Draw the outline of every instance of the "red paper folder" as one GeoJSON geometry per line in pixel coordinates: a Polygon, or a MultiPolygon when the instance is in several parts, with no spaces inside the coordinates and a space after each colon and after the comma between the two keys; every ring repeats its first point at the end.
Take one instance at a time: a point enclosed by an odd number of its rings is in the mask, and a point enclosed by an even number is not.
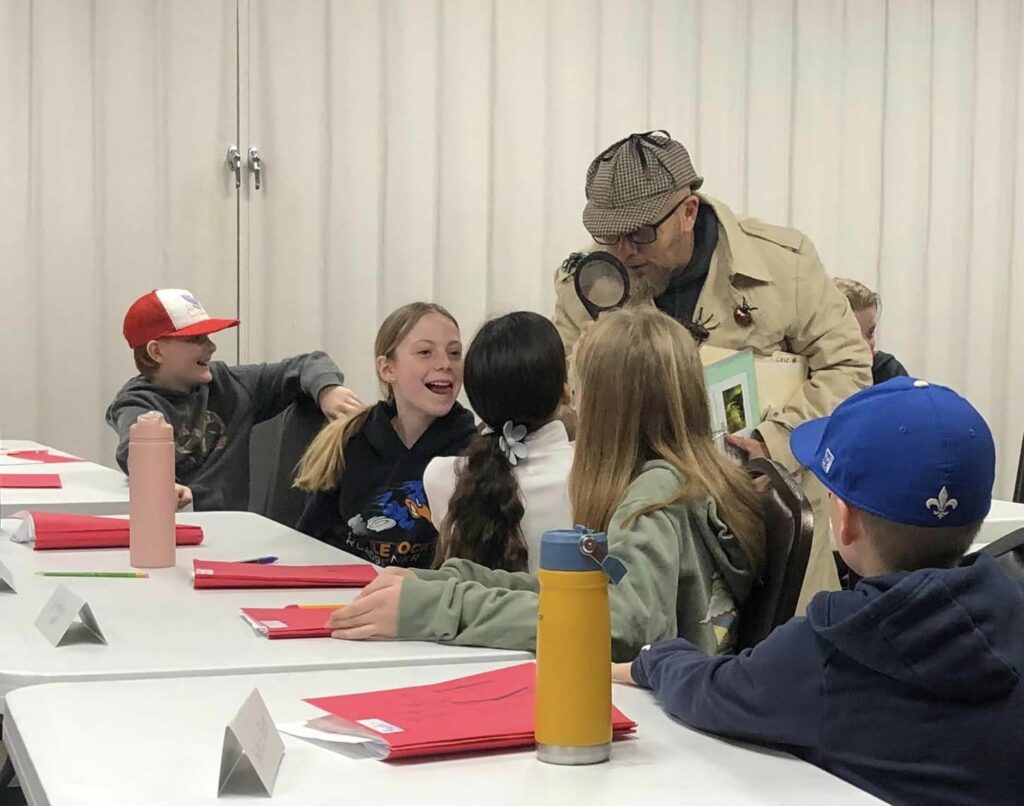
{"type": "Polygon", "coordinates": [[[348,564],[309,566],[289,566],[273,564],[264,564],[194,560],[194,589],[224,588],[315,588],[364,587],[378,575],[376,567],[370,564],[348,564]]]}
{"type": "Polygon", "coordinates": [[[45,450],[22,450],[20,451],[9,451],[6,455],[14,457],[46,464],[50,464],[78,462],[84,462],[81,458],[70,456],[61,456],[52,454],[45,450]]]}
{"type": "Polygon", "coordinates": [[[60,476],[56,474],[41,474],[25,473],[23,474],[0,474],[0,488],[11,489],[57,489],[62,487],[60,476]]]}
{"type": "Polygon", "coordinates": [[[270,639],[330,637],[331,631],[326,625],[333,608],[301,608],[296,605],[289,605],[283,608],[242,608],[242,612],[252,627],[270,639]]]}
{"type": "MultiPolygon", "coordinates": [[[[373,736],[387,747],[387,759],[393,759],[534,745],[536,663],[529,662],[496,671],[462,677],[438,684],[304,700],[345,723],[350,723],[356,732],[373,736]]],[[[612,730],[615,737],[633,732],[637,724],[613,707],[612,712],[612,730]]]]}
{"type": "MultiPolygon", "coordinates": [[[[128,519],[86,515],[30,511],[17,513],[17,517],[31,519],[34,536],[34,549],[39,550],[107,548],[125,548],[129,547],[130,524],[128,519]]],[[[176,524],[175,531],[177,545],[197,545],[203,542],[203,529],[197,525],[176,524]]]]}

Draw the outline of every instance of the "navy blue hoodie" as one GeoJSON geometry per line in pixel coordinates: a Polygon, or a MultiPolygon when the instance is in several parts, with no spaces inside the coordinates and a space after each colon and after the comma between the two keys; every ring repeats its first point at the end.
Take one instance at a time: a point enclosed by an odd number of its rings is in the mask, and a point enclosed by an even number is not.
{"type": "Polygon", "coordinates": [[[852,591],[819,593],[809,605],[806,618],[797,618],[777,629],[761,644],[734,656],[710,657],[680,638],[644,649],[630,669],[636,683],[654,690],[668,712],[693,728],[778,747],[805,759],[893,804],[1022,804],[1024,796],[1024,592],[992,558],[982,555],[963,567],[899,573],[861,580],[852,591]]]}

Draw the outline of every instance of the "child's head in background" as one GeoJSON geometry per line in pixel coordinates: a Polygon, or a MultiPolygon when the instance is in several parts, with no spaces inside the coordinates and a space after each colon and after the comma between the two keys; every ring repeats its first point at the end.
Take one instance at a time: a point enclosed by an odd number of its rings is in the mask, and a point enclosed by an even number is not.
{"type": "Polygon", "coordinates": [[[833,278],[834,283],[846,297],[857,320],[863,337],[869,346],[873,355],[877,350],[877,334],[878,320],[881,310],[881,300],[879,294],[858,281],[847,278],[833,278]]]}

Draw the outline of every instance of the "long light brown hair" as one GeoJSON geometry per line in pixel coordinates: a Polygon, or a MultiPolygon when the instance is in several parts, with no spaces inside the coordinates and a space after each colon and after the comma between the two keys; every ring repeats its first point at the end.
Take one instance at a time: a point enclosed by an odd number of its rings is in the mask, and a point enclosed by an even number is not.
{"type": "Polygon", "coordinates": [[[660,458],[676,469],[685,481],[674,499],[655,503],[631,515],[630,519],[681,502],[696,502],[708,495],[715,502],[717,513],[742,544],[758,570],[764,564],[765,546],[761,504],[748,475],[719,452],[712,441],[710,413],[697,344],[681,324],[650,306],[623,309],[602,317],[581,339],[576,350],[574,366],[577,394],[578,426],[575,456],[568,486],[575,522],[604,532],[631,482],[641,471],[644,462],[660,458]]]}
{"type": "MultiPolygon", "coordinates": [[[[341,475],[344,471],[344,449],[350,438],[362,428],[372,407],[368,406],[346,418],[336,420],[325,426],[311,443],[300,461],[293,486],[309,492],[331,489],[336,486],[341,475]]],[[[396,309],[384,321],[377,332],[374,348],[374,356],[393,359],[397,348],[416,325],[425,315],[435,313],[447,317],[458,329],[458,321],[443,307],[435,303],[415,302],[396,309]]],[[[394,402],[394,392],[390,385],[383,381],[377,373],[382,396],[389,402],[394,402]]]]}

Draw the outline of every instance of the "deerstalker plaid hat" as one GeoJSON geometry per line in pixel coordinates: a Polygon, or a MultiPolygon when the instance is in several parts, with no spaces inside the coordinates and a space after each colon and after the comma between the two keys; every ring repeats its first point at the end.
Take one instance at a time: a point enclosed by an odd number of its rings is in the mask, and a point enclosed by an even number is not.
{"type": "Polygon", "coordinates": [[[586,181],[587,204],[583,212],[583,224],[592,235],[598,237],[613,237],[630,232],[655,220],[670,195],[684,188],[695,191],[703,184],[703,178],[697,175],[686,148],[663,129],[649,132],[632,134],[614,143],[598,155],[589,166],[586,181]]]}

